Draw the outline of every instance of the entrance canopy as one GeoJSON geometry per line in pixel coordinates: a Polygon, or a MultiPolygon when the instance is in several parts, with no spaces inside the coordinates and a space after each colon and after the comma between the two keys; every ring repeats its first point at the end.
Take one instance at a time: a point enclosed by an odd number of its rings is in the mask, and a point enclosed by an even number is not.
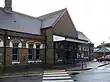
{"type": "Polygon", "coordinates": [[[54,42],[58,41],[62,41],[65,40],[65,37],[54,35],[53,36],[53,40],[54,42]]]}
{"type": "Polygon", "coordinates": [[[88,42],[87,41],[83,41],[78,39],[68,38],[62,36],[54,35],[53,36],[53,40],[54,42],[61,41],[66,41],[79,43],[88,44],[88,42]]]}

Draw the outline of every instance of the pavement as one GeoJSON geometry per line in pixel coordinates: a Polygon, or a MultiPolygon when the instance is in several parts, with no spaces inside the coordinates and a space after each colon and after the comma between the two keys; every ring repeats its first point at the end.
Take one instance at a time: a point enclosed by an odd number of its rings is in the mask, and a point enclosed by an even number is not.
{"type": "Polygon", "coordinates": [[[43,69],[37,69],[35,70],[31,71],[33,70],[29,71],[20,72],[12,73],[6,73],[0,76],[0,79],[4,78],[17,77],[28,77],[39,76],[43,74],[43,69]]]}
{"type": "Polygon", "coordinates": [[[70,67],[65,68],[68,70],[66,71],[82,71],[91,69],[95,69],[102,66],[110,64],[110,62],[99,62],[95,61],[97,62],[92,61],[88,62],[84,62],[83,65],[81,62],[79,66],[73,67],[72,66],[70,67]]]}
{"type": "Polygon", "coordinates": [[[73,75],[75,74],[70,74],[71,78],[75,81],[73,82],[110,82],[110,64],[103,66],[100,67],[100,66],[97,68],[85,71],[81,72],[79,74],[73,75]]]}
{"type": "MultiPolygon", "coordinates": [[[[39,76],[44,75],[42,74],[46,71],[47,73],[47,71],[50,72],[62,71],[62,69],[46,70],[44,71],[43,69],[38,69],[36,70],[24,72],[10,73],[5,74],[1,76],[0,77],[0,78],[4,78],[15,77],[32,77],[39,76]]],[[[109,62],[96,62],[90,61],[92,62],[87,62],[84,64],[83,65],[83,71],[86,70],[91,69],[95,69],[95,68],[109,64],[109,62]]],[[[67,73],[69,70],[69,72],[78,71],[82,71],[82,66],[81,65],[79,66],[80,65],[77,66],[73,67],[75,66],[70,66],[66,67],[63,71],[66,69],[67,73]]]]}

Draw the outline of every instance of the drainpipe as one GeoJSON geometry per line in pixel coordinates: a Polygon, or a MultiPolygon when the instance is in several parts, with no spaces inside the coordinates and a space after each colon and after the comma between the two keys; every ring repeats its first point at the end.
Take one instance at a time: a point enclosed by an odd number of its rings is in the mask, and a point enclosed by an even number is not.
{"type": "Polygon", "coordinates": [[[6,44],[7,36],[7,32],[8,31],[4,30],[4,70],[6,66],[6,44]]]}
{"type": "Polygon", "coordinates": [[[44,32],[45,40],[45,52],[44,50],[45,54],[45,63],[44,61],[45,65],[47,60],[46,61],[47,58],[47,39],[46,32],[46,28],[45,30],[45,34],[44,32]]]}

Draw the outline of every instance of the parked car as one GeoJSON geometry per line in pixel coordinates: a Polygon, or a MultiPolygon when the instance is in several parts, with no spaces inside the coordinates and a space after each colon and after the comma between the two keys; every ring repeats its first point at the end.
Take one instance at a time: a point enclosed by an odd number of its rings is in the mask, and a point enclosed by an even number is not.
{"type": "Polygon", "coordinates": [[[99,62],[106,61],[110,61],[110,55],[105,55],[107,56],[103,56],[99,58],[97,58],[97,61],[101,61],[99,62]]]}

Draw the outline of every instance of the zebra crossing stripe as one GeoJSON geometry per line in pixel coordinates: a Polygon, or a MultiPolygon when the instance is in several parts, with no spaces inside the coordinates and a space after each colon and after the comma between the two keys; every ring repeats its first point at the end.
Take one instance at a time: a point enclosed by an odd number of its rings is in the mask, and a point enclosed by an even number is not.
{"type": "Polygon", "coordinates": [[[52,77],[50,76],[68,76],[70,74],[50,74],[52,75],[46,74],[48,75],[43,75],[44,77],[48,76],[52,77]]]}
{"type": "Polygon", "coordinates": [[[51,80],[53,81],[49,80],[46,80],[42,82],[75,82],[72,80],[51,80]]]}
{"type": "Polygon", "coordinates": [[[47,72],[44,72],[44,74],[68,74],[65,72],[49,72],[51,73],[47,72]]]}
{"type": "Polygon", "coordinates": [[[58,71],[54,72],[44,72],[43,78],[43,82],[74,82],[71,78],[67,72],[64,71],[60,72],[62,71],[58,71]]]}
{"type": "Polygon", "coordinates": [[[51,79],[49,80],[54,79],[71,79],[71,77],[69,76],[64,76],[66,77],[62,76],[60,77],[43,77],[43,79],[51,79]]]}
{"type": "Polygon", "coordinates": [[[101,69],[101,70],[106,68],[104,67],[99,67],[96,69],[101,69]]]}

